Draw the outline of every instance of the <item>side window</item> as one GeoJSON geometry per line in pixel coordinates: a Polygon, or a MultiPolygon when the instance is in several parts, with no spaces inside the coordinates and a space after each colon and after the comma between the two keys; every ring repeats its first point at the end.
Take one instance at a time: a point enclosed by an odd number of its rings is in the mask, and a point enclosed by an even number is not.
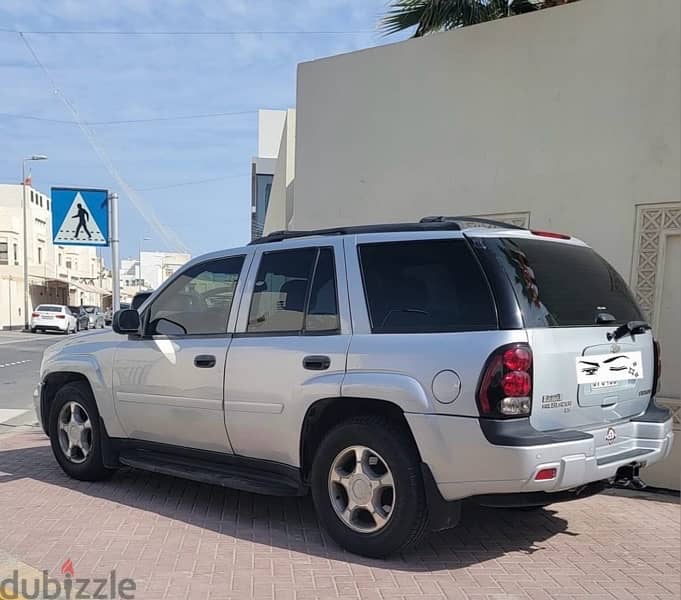
{"type": "Polygon", "coordinates": [[[305,330],[311,332],[330,332],[339,330],[340,326],[338,312],[334,257],[332,248],[322,248],[319,253],[315,270],[305,322],[305,330]]]}
{"type": "Polygon", "coordinates": [[[250,307],[247,331],[258,333],[333,333],[338,331],[339,324],[333,248],[304,248],[264,253],[259,266],[250,307]]]}
{"type": "Polygon", "coordinates": [[[482,272],[466,242],[462,240],[430,240],[367,244],[358,246],[365,293],[373,333],[420,333],[489,330],[497,329],[496,312],[492,296],[482,272]]]}
{"type": "Polygon", "coordinates": [[[247,328],[247,332],[297,332],[302,330],[306,299],[317,252],[316,248],[304,248],[265,253],[262,257],[258,271],[252,297],[247,328]]]}
{"type": "Polygon", "coordinates": [[[196,265],[178,276],[159,296],[148,309],[146,331],[148,335],[161,334],[174,335],[216,334],[225,333],[234,293],[244,261],[244,256],[237,256],[212,261],[196,265]]]}

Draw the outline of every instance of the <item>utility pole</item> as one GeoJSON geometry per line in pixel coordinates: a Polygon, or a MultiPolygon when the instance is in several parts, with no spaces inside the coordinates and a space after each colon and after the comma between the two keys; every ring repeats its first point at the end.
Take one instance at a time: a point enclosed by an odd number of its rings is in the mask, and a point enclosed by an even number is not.
{"type": "Polygon", "coordinates": [[[118,198],[118,194],[114,192],[109,195],[110,227],[110,237],[112,268],[112,309],[114,313],[120,309],[120,267],[119,244],[119,237],[118,198]]]}
{"type": "Polygon", "coordinates": [[[23,272],[24,280],[23,284],[24,292],[24,330],[28,331],[30,328],[29,309],[30,297],[29,271],[28,256],[28,210],[26,192],[26,181],[25,168],[26,162],[31,161],[46,160],[48,156],[42,155],[34,155],[22,160],[22,196],[23,218],[23,272]]]}

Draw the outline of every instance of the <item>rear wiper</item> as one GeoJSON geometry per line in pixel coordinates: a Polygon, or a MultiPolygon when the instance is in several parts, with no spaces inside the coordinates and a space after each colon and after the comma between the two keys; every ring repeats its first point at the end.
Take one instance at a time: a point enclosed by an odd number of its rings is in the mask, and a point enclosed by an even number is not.
{"type": "Polygon", "coordinates": [[[607,339],[610,341],[615,341],[628,334],[632,335],[632,336],[643,333],[647,330],[651,329],[650,325],[644,321],[630,321],[623,324],[613,331],[607,333],[607,339]]]}

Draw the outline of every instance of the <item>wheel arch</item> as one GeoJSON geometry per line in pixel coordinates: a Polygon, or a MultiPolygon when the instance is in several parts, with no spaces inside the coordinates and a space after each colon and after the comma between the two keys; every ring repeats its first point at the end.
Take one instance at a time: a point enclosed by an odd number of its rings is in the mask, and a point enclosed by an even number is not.
{"type": "Polygon", "coordinates": [[[316,401],[308,407],[302,423],[300,438],[300,462],[301,474],[304,481],[308,481],[311,467],[315,453],[325,434],[339,423],[354,416],[363,415],[377,415],[386,417],[400,424],[408,433],[409,439],[418,453],[418,447],[410,427],[405,417],[403,409],[394,402],[376,398],[350,397],[343,396],[324,398],[316,401]]]}
{"type": "Polygon", "coordinates": [[[91,391],[96,404],[97,400],[93,388],[87,376],[80,372],[74,371],[57,371],[46,374],[43,379],[41,388],[40,407],[41,426],[44,432],[49,436],[48,427],[48,422],[51,404],[58,390],[68,383],[81,381],[87,384],[91,391]]]}

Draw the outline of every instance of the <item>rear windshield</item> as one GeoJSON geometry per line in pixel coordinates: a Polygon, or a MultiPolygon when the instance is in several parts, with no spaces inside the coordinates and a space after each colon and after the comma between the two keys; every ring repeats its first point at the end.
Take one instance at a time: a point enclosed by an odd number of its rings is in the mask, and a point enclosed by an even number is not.
{"type": "Polygon", "coordinates": [[[442,240],[410,241],[364,244],[359,246],[359,254],[372,331],[376,333],[423,333],[467,331],[497,329],[496,311],[486,279],[466,240],[442,240]]]}
{"type": "Polygon", "coordinates": [[[627,285],[614,268],[590,248],[563,243],[515,238],[503,238],[489,244],[496,247],[497,258],[513,284],[523,315],[526,327],[567,327],[600,325],[608,322],[620,323],[644,319],[627,285]]]}
{"type": "Polygon", "coordinates": [[[36,309],[36,311],[43,312],[62,312],[62,307],[60,306],[46,305],[39,305],[36,309]]]}

